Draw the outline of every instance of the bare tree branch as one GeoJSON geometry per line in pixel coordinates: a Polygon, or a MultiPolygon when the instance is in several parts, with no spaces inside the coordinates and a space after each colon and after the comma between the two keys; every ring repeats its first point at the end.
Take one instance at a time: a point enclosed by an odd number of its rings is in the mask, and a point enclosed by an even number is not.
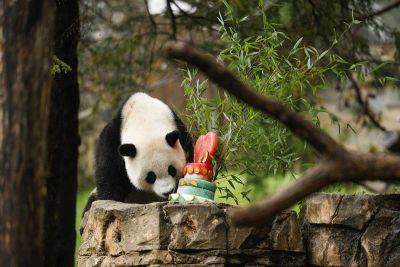
{"type": "Polygon", "coordinates": [[[146,12],[151,24],[154,31],[155,32],[157,32],[157,24],[154,19],[150,12],[148,4],[148,0],[144,0],[146,11],[146,12]]]}
{"type": "Polygon", "coordinates": [[[215,21],[209,18],[201,16],[194,15],[187,12],[178,5],[174,0],[170,0],[170,1],[174,6],[178,8],[179,11],[182,15],[175,15],[175,17],[180,17],[183,15],[184,16],[193,20],[202,20],[211,23],[215,23],[215,21]]]}
{"type": "Polygon", "coordinates": [[[395,139],[389,144],[387,148],[388,148],[388,150],[394,153],[399,154],[400,154],[400,132],[396,132],[394,133],[395,135],[395,139]]]}
{"type": "Polygon", "coordinates": [[[177,30],[176,19],[171,6],[171,1],[173,0],[166,0],[167,2],[167,7],[168,13],[170,17],[171,21],[172,33],[171,35],[172,39],[176,41],[178,39],[176,38],[177,30]]]}
{"type": "Polygon", "coordinates": [[[267,218],[297,203],[312,193],[316,192],[331,184],[338,182],[354,182],[374,180],[393,181],[400,182],[400,157],[383,155],[364,155],[355,153],[345,159],[341,159],[325,161],[313,168],[306,171],[303,177],[298,179],[293,183],[287,187],[268,197],[250,206],[236,209],[232,214],[234,221],[239,224],[253,224],[261,222],[267,218]]]}
{"type": "Polygon", "coordinates": [[[277,119],[299,137],[308,142],[320,153],[326,157],[324,161],[306,172],[304,176],[286,188],[255,204],[237,209],[232,214],[234,221],[239,224],[256,224],[264,221],[269,217],[284,209],[288,208],[310,194],[319,190],[328,185],[336,182],[361,181],[371,180],[400,181],[400,157],[392,155],[376,154],[360,154],[348,151],[326,134],[312,124],[277,100],[260,95],[244,84],[222,65],[211,56],[198,51],[183,43],[167,44],[166,54],[172,58],[182,60],[198,68],[208,76],[211,80],[236,97],[246,103],[277,119]]]}
{"type": "Polygon", "coordinates": [[[328,185],[330,182],[328,178],[330,173],[333,169],[334,164],[322,164],[311,169],[307,170],[303,177],[297,180],[288,187],[275,193],[273,196],[264,199],[250,206],[236,209],[231,215],[234,221],[239,224],[243,223],[248,224],[259,222],[266,219],[270,216],[277,213],[282,210],[289,208],[295,203],[312,193],[328,185]]]}
{"type": "Polygon", "coordinates": [[[383,8],[372,13],[357,18],[358,20],[363,21],[373,18],[373,17],[381,15],[391,10],[400,6],[400,0],[397,0],[383,8]]]}
{"type": "Polygon", "coordinates": [[[350,77],[349,78],[353,85],[354,90],[355,89],[357,101],[358,101],[363,110],[363,113],[370,119],[371,123],[384,132],[387,132],[387,129],[382,125],[381,124],[375,116],[369,105],[369,103],[368,99],[363,100],[362,93],[362,89],[360,85],[353,75],[349,72],[346,74],[350,77]]]}

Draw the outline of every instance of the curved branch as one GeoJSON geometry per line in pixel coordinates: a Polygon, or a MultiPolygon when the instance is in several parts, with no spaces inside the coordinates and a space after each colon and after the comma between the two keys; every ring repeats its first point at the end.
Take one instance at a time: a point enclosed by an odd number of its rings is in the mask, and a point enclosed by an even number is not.
{"type": "Polygon", "coordinates": [[[260,95],[243,83],[221,64],[216,61],[212,56],[203,53],[182,42],[178,42],[166,45],[166,51],[169,57],[182,60],[198,68],[206,74],[212,81],[244,102],[254,107],[275,118],[288,128],[301,139],[305,140],[321,154],[328,157],[333,157],[339,155],[343,157],[347,154],[346,150],[333,139],[293,110],[289,109],[280,101],[260,95]]]}
{"type": "Polygon", "coordinates": [[[268,197],[250,206],[234,209],[231,215],[234,221],[238,224],[254,224],[259,223],[281,211],[290,207],[303,199],[312,193],[316,192],[331,184],[338,182],[355,182],[371,180],[381,180],[393,182],[393,181],[400,182],[400,157],[395,156],[377,155],[360,155],[355,153],[344,160],[340,159],[324,162],[311,169],[307,170],[304,176],[287,187],[268,197]]]}
{"type": "Polygon", "coordinates": [[[375,115],[371,109],[369,105],[369,103],[368,99],[364,100],[361,93],[362,89],[358,82],[350,72],[346,73],[349,77],[349,78],[352,83],[356,93],[356,97],[363,111],[364,115],[366,115],[369,119],[373,125],[374,125],[379,129],[384,132],[387,132],[387,129],[376,119],[375,115]]]}
{"type": "Polygon", "coordinates": [[[397,0],[383,8],[374,12],[363,16],[358,18],[357,19],[361,21],[367,20],[373,18],[373,17],[381,15],[391,10],[400,6],[400,0],[397,0]]]}
{"type": "Polygon", "coordinates": [[[310,194],[319,190],[330,184],[331,182],[329,178],[330,172],[333,171],[333,164],[322,164],[308,170],[302,178],[297,180],[289,186],[262,200],[250,206],[233,209],[230,215],[237,224],[254,224],[260,222],[273,215],[285,209],[289,208],[296,203],[310,194]]]}

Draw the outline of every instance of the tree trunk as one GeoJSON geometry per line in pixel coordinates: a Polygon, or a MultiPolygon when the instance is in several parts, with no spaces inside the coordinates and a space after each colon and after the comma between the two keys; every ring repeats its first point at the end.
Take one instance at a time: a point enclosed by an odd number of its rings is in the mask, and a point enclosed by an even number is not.
{"type": "Polygon", "coordinates": [[[46,180],[49,174],[48,149],[47,137],[48,131],[50,96],[52,78],[49,71],[53,49],[52,44],[54,13],[53,1],[39,0],[2,0],[2,24],[4,43],[2,66],[3,70],[2,77],[2,139],[0,183],[0,266],[43,266],[45,250],[44,248],[45,200],[47,191],[46,180]]]}
{"type": "Polygon", "coordinates": [[[51,94],[50,117],[50,125],[48,135],[50,170],[50,175],[47,180],[46,221],[45,245],[46,249],[45,266],[73,266],[74,264],[76,199],[77,183],[77,165],[79,140],[78,129],[79,89],[77,77],[77,47],[79,36],[79,6],[77,0],[56,1],[55,24],[54,44],[55,54],[58,58],[71,67],[71,71],[66,73],[62,72],[55,74],[51,94]]]}

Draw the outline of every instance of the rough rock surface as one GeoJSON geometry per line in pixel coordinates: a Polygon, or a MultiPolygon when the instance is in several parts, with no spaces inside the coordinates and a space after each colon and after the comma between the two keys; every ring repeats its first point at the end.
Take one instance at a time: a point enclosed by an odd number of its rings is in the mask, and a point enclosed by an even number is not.
{"type": "Polygon", "coordinates": [[[170,225],[164,221],[163,208],[163,203],[154,203],[146,205],[135,204],[131,204],[109,201],[97,201],[89,213],[88,218],[82,237],[83,241],[80,250],[80,255],[105,255],[116,256],[137,251],[144,251],[160,249],[166,249],[171,229],[170,225]]]}
{"type": "Polygon", "coordinates": [[[144,205],[122,203],[110,201],[96,201],[92,205],[84,227],[78,262],[78,266],[133,266],[137,265],[180,266],[218,266],[269,265],[302,266],[306,263],[299,223],[295,212],[285,212],[264,225],[257,227],[237,227],[233,225],[227,213],[229,206],[220,204],[209,203],[201,204],[188,204],[156,203],[144,205]]]}
{"type": "Polygon", "coordinates": [[[376,213],[378,206],[378,201],[373,197],[366,195],[361,195],[356,197],[348,195],[326,194],[315,194],[307,199],[304,208],[304,219],[311,224],[328,224],[345,226],[361,230],[365,224],[370,220],[372,215],[376,213]]]}
{"type": "Polygon", "coordinates": [[[302,231],[306,246],[308,263],[317,266],[400,266],[400,195],[359,195],[345,196],[334,194],[320,194],[313,195],[304,201],[301,211],[302,231]]]}
{"type": "Polygon", "coordinates": [[[234,225],[228,215],[231,206],[211,203],[201,204],[188,204],[156,203],[144,205],[122,203],[110,201],[95,201],[82,226],[84,228],[78,261],[78,266],[217,266],[396,266],[400,266],[400,195],[367,195],[345,196],[333,194],[314,194],[304,201],[301,209],[299,221],[295,212],[289,211],[284,212],[256,227],[239,227],[234,225]]]}
{"type": "Polygon", "coordinates": [[[188,249],[203,250],[226,249],[227,235],[226,237],[227,227],[225,220],[225,216],[224,209],[217,205],[193,204],[181,205],[183,204],[177,204],[175,205],[164,205],[164,211],[165,215],[172,228],[168,249],[171,250],[184,250],[188,249]]]}
{"type": "Polygon", "coordinates": [[[375,216],[374,220],[367,227],[361,238],[361,245],[368,263],[371,266],[400,266],[400,211],[391,210],[382,208],[375,216]]]}

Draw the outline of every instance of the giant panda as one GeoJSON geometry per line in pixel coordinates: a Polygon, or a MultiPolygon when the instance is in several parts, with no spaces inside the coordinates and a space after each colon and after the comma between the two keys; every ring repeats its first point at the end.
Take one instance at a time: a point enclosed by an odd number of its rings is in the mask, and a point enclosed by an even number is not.
{"type": "Polygon", "coordinates": [[[94,200],[114,200],[123,202],[138,203],[142,204],[166,200],[169,194],[176,190],[178,180],[182,175],[182,171],[187,161],[191,161],[193,157],[193,144],[192,139],[184,124],[172,109],[163,102],[144,93],[134,93],[122,105],[116,115],[103,129],[96,144],[95,159],[95,171],[96,187],[89,197],[83,214],[89,209],[94,200]]]}

